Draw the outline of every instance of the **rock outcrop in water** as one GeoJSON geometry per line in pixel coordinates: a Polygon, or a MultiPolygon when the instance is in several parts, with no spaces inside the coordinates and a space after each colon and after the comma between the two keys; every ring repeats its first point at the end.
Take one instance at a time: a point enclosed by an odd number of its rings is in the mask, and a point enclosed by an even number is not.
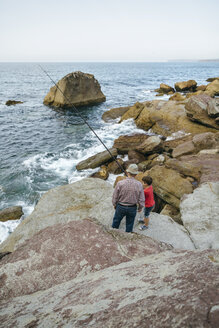
{"type": "Polygon", "coordinates": [[[58,88],[54,86],[50,89],[49,93],[45,96],[44,100],[44,104],[47,105],[57,107],[72,107],[72,105],[77,106],[84,106],[91,105],[103,102],[107,99],[102,92],[99,83],[92,74],[88,74],[77,71],[79,72],[74,72],[67,75],[60,80],[59,80],[57,84],[58,88]]]}
{"type": "Polygon", "coordinates": [[[216,78],[210,78],[205,81],[210,82],[212,82],[206,85],[200,85],[198,86],[196,81],[194,80],[183,81],[177,82],[174,85],[175,89],[170,86],[163,83],[160,84],[160,88],[153,90],[156,92],[158,92],[157,96],[162,96],[166,94],[170,95],[175,92],[177,94],[169,98],[173,100],[181,101],[183,100],[182,95],[189,97],[193,95],[205,94],[214,97],[219,95],[219,79],[218,77],[216,78]]]}
{"type": "Polygon", "coordinates": [[[18,104],[22,104],[24,102],[20,101],[13,100],[9,100],[7,101],[6,101],[5,105],[10,106],[18,104]]]}
{"type": "Polygon", "coordinates": [[[14,220],[19,220],[23,214],[24,214],[21,206],[15,206],[7,208],[0,210],[0,221],[5,222],[3,221],[14,220]]]}

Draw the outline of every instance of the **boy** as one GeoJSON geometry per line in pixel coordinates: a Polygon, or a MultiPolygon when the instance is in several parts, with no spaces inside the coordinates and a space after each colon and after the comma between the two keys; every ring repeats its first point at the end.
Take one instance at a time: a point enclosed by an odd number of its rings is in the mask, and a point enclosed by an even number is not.
{"type": "Polygon", "coordinates": [[[144,218],[144,220],[140,219],[139,218],[139,223],[143,223],[145,224],[139,227],[140,230],[144,230],[148,229],[149,223],[149,217],[150,213],[154,208],[155,203],[154,199],[152,183],[152,178],[149,176],[144,176],[142,179],[143,183],[145,199],[144,218]]]}

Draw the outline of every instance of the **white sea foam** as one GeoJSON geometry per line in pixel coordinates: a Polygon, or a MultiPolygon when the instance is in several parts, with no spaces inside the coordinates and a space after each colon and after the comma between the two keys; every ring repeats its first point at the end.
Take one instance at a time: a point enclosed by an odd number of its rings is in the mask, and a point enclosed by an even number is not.
{"type": "MultiPolygon", "coordinates": [[[[25,217],[29,216],[33,211],[34,209],[34,205],[29,205],[27,204],[23,201],[18,201],[17,203],[16,201],[16,206],[21,206],[24,213],[25,213],[25,217]]],[[[22,221],[24,218],[24,214],[21,218],[22,221]]]]}
{"type": "Polygon", "coordinates": [[[0,194],[1,196],[4,192],[4,190],[3,186],[0,185],[0,194]]]}
{"type": "Polygon", "coordinates": [[[18,225],[21,221],[21,219],[19,220],[12,220],[4,222],[0,222],[0,243],[2,243],[9,235],[9,234],[13,232],[13,231],[18,225]]]}
{"type": "MultiPolygon", "coordinates": [[[[23,162],[23,163],[29,170],[31,174],[37,174],[39,168],[47,172],[50,172],[62,178],[66,178],[69,183],[71,183],[79,180],[90,175],[98,170],[98,168],[94,170],[90,169],[89,170],[77,171],[76,166],[79,162],[84,160],[98,153],[106,150],[102,143],[95,136],[91,130],[90,132],[85,135],[83,140],[81,140],[81,144],[76,144],[72,143],[66,146],[61,153],[53,154],[47,153],[34,155],[23,162]],[[86,148],[82,145],[90,144],[91,142],[92,146],[86,148]]],[[[132,118],[120,124],[114,123],[116,122],[107,124],[95,131],[99,137],[104,143],[108,148],[111,148],[115,139],[119,137],[121,134],[146,133],[142,130],[137,128],[132,118]]],[[[33,183],[33,179],[29,175],[28,183],[33,183]]]]}
{"type": "Polygon", "coordinates": [[[166,138],[166,141],[172,140],[183,137],[183,136],[190,135],[190,133],[186,133],[183,131],[178,131],[171,134],[171,135],[166,138]]]}
{"type": "Polygon", "coordinates": [[[109,174],[108,180],[107,180],[110,184],[114,185],[115,182],[117,177],[120,176],[124,176],[124,174],[114,175],[116,174],[109,174]]]}

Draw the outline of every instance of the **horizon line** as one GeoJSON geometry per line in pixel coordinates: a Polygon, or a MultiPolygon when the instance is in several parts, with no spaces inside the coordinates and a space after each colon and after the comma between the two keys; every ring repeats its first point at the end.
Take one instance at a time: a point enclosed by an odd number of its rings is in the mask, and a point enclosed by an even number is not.
{"type": "Polygon", "coordinates": [[[27,61],[23,60],[19,61],[1,61],[0,59],[0,63],[161,63],[180,62],[219,62],[219,58],[214,58],[216,59],[173,59],[161,60],[157,60],[137,61],[133,61],[135,60],[127,61],[114,61],[116,60],[110,61],[106,60],[100,61],[96,60],[92,61],[76,61],[60,61],[62,60],[54,61],[41,60],[39,61],[27,61]]]}

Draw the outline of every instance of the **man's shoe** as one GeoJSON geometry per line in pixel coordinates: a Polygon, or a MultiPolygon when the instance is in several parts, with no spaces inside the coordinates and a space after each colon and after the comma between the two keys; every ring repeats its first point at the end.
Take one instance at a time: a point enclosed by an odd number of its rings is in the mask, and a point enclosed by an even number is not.
{"type": "Polygon", "coordinates": [[[141,218],[139,218],[138,221],[138,223],[144,223],[144,220],[141,218]]]}
{"type": "Polygon", "coordinates": [[[139,227],[139,230],[144,230],[148,229],[148,226],[143,225],[139,227]]]}

